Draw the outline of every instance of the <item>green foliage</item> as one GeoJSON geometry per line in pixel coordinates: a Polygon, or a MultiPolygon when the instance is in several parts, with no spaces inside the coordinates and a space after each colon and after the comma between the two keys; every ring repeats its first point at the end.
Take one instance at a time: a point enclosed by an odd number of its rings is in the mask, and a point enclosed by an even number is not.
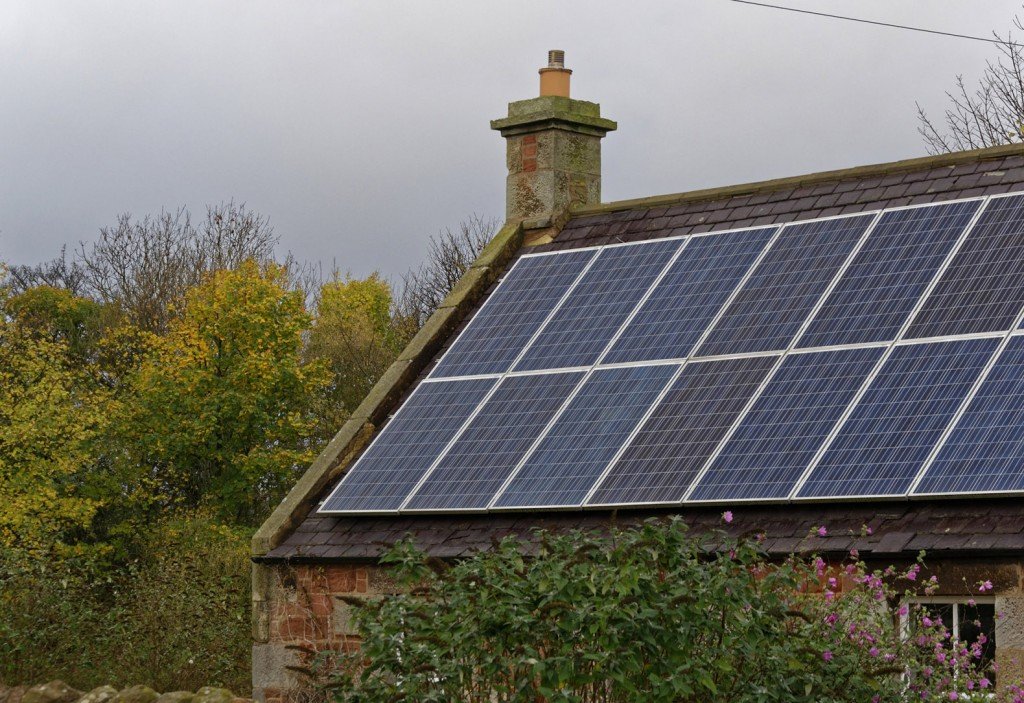
{"type": "Polygon", "coordinates": [[[203,685],[221,685],[243,695],[250,687],[249,550],[251,531],[228,528],[201,514],[170,520],[158,525],[142,551],[147,555],[112,572],[85,573],[67,563],[25,562],[0,551],[0,681],[32,683],[60,678],[83,690],[109,683],[120,687],[144,682],[158,690],[194,690],[203,685]]]}
{"type": "Polygon", "coordinates": [[[86,488],[89,463],[88,444],[103,427],[104,394],[93,387],[83,370],[75,364],[69,353],[68,341],[60,336],[38,335],[28,325],[0,314],[0,504],[0,549],[21,552],[32,558],[61,556],[77,551],[75,543],[89,527],[102,499],[91,496],[86,488]]]}
{"type": "Polygon", "coordinates": [[[392,316],[393,303],[390,285],[376,273],[364,279],[342,278],[336,275],[321,287],[314,324],[310,330],[306,352],[307,358],[325,364],[330,371],[330,381],[320,399],[321,408],[318,414],[321,418],[322,439],[327,440],[346,419],[392,362],[408,338],[408,329],[392,316]]]}
{"type": "Polygon", "coordinates": [[[448,236],[433,247],[431,264],[410,279],[396,303],[389,284],[376,274],[360,279],[335,277],[322,285],[289,257],[283,265],[273,264],[275,237],[265,218],[229,202],[209,209],[205,221],[193,227],[186,210],[138,220],[125,215],[71,262],[64,256],[38,266],[0,267],[0,585],[0,682],[21,684],[62,677],[80,688],[102,683],[147,683],[165,691],[220,683],[240,692],[248,688],[248,534],[261,522],[383,372],[468,263],[476,238],[448,236]],[[314,317],[306,308],[307,295],[317,300],[314,317]]]}
{"type": "Polygon", "coordinates": [[[342,659],[334,686],[338,701],[565,702],[801,702],[806,703],[937,700],[952,690],[981,684],[976,660],[953,644],[960,668],[935,663],[946,634],[935,626],[920,625],[921,640],[903,638],[887,602],[896,594],[852,559],[843,573],[851,589],[837,598],[820,560],[794,558],[782,564],[770,564],[754,540],[736,542],[719,535],[694,539],[676,519],[602,536],[589,534],[543,535],[537,555],[524,559],[519,542],[509,538],[490,551],[449,566],[423,557],[408,545],[399,545],[383,561],[396,567],[411,592],[377,601],[355,603],[362,644],[359,652],[342,659]]]}
{"type": "Polygon", "coordinates": [[[306,441],[315,422],[309,403],[327,381],[321,365],[302,363],[303,333],[311,323],[300,292],[286,290],[283,268],[246,262],[233,271],[220,271],[187,293],[183,311],[171,323],[169,332],[156,340],[154,351],[144,360],[134,378],[132,405],[120,430],[125,445],[131,447],[130,464],[139,469],[138,480],[163,502],[188,507],[211,504],[225,520],[244,525],[254,525],[276,502],[313,457],[316,447],[306,441]]]}
{"type": "Polygon", "coordinates": [[[104,324],[104,306],[94,301],[74,295],[69,291],[48,285],[40,285],[26,290],[7,299],[4,306],[6,310],[25,330],[29,330],[54,343],[63,344],[71,359],[80,364],[90,361],[104,324]]]}

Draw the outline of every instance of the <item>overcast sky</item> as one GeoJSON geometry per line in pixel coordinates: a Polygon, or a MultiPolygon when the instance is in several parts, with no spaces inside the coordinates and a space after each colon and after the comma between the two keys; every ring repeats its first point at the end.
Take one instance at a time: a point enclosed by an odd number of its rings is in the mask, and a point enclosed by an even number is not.
{"type": "MultiPolygon", "coordinates": [[[[271,218],[286,251],[362,276],[376,269],[393,277],[422,259],[429,235],[472,214],[504,214],[504,144],[487,120],[505,115],[507,101],[534,97],[548,48],[564,48],[573,76],[573,96],[602,103],[602,113],[620,123],[604,142],[604,201],[785,176],[923,155],[926,150],[916,130],[915,99],[938,115],[957,72],[974,79],[997,50],[988,44],[829,20],[715,0],[390,2],[125,0],[120,2],[3,0],[0,4],[0,262],[34,263],[88,240],[123,211],[141,215],[184,206],[201,213],[206,204],[234,199],[271,218]]],[[[977,35],[1009,29],[1021,0],[777,0],[780,4],[977,35]]]]}

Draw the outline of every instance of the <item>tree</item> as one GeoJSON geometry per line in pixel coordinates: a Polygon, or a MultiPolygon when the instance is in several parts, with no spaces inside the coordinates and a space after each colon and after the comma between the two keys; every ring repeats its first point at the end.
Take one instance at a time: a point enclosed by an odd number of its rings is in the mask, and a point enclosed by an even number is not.
{"type": "Polygon", "coordinates": [[[50,261],[33,266],[17,265],[8,267],[6,283],[12,294],[17,294],[37,286],[47,286],[67,291],[75,296],[82,296],[86,294],[85,272],[78,262],[67,258],[66,247],[62,247],[60,255],[50,261]]]}
{"type": "Polygon", "coordinates": [[[413,333],[419,328],[440,304],[494,235],[498,226],[498,220],[474,215],[460,223],[456,232],[448,229],[431,238],[426,261],[419,267],[410,271],[404,276],[402,289],[396,303],[396,318],[402,319],[413,333]]]}
{"type": "MultiPolygon", "coordinates": [[[[976,87],[971,90],[961,74],[956,77],[955,88],[946,94],[949,102],[940,125],[933,122],[918,103],[919,132],[925,140],[930,153],[935,154],[1024,142],[1024,45],[1015,43],[1010,34],[1004,39],[995,34],[1000,55],[993,61],[988,61],[976,87]]],[[[1024,30],[1022,21],[1018,16],[1013,23],[1019,29],[1024,30]]]]}
{"type": "Polygon", "coordinates": [[[394,317],[391,289],[388,282],[375,273],[364,279],[343,278],[336,274],[320,288],[316,309],[316,320],[308,336],[306,355],[309,360],[321,360],[330,369],[330,380],[325,390],[318,425],[319,430],[333,433],[361,401],[392,362],[408,339],[400,322],[394,317]]]}
{"type": "Polygon", "coordinates": [[[82,245],[79,257],[85,285],[92,296],[102,302],[117,305],[132,325],[157,334],[166,331],[175,307],[180,304],[186,291],[201,282],[206,274],[215,271],[235,268],[250,259],[264,265],[273,262],[277,239],[267,219],[233,202],[207,207],[206,217],[198,226],[193,224],[190,213],[183,208],[174,213],[162,212],[157,217],[145,216],[139,221],[126,214],[119,216],[116,226],[101,228],[99,240],[88,248],[82,245]]]}
{"type": "Polygon", "coordinates": [[[74,361],[83,366],[92,361],[102,330],[103,306],[89,299],[74,295],[69,289],[40,284],[28,288],[16,295],[10,296],[5,303],[6,312],[16,320],[22,332],[36,334],[49,341],[62,346],[74,361]]]}
{"type": "Polygon", "coordinates": [[[408,589],[404,594],[369,600],[346,598],[359,629],[359,645],[332,662],[336,699],[345,703],[380,701],[489,703],[493,701],[588,703],[701,703],[714,700],[735,703],[882,703],[966,700],[966,693],[990,687],[980,643],[953,642],[945,625],[928,618],[925,608],[900,599],[914,591],[932,594],[938,583],[920,577],[922,565],[872,572],[852,554],[844,563],[831,566],[813,555],[794,556],[780,563],[770,562],[755,537],[737,540],[720,533],[693,537],[678,517],[604,534],[578,532],[559,535],[540,533],[529,557],[515,537],[453,564],[426,558],[407,543],[397,545],[384,558],[408,589]],[[903,636],[901,617],[915,636],[903,636]]]}
{"type": "Polygon", "coordinates": [[[214,506],[222,518],[236,524],[256,525],[311,460],[317,448],[309,439],[314,423],[312,401],[326,384],[326,372],[321,363],[302,363],[303,336],[310,323],[301,292],[288,289],[286,271],[282,266],[246,261],[233,270],[220,270],[186,293],[181,314],[170,321],[167,334],[155,340],[155,351],[144,360],[133,381],[131,408],[121,430],[121,442],[130,449],[129,463],[137,467],[137,480],[143,491],[181,507],[214,506]]]}
{"type": "Polygon", "coordinates": [[[88,446],[104,426],[104,393],[96,388],[68,349],[69,339],[60,335],[43,336],[11,315],[10,301],[0,289],[0,465],[0,549],[32,556],[67,556],[76,551],[102,501],[89,493],[87,473],[91,462],[88,446]]]}

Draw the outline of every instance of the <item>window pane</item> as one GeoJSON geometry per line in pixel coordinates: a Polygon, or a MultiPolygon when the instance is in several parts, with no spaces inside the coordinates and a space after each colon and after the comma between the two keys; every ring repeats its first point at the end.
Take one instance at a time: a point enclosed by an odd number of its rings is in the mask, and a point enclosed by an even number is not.
{"type": "MultiPolygon", "coordinates": [[[[959,617],[959,639],[971,646],[978,641],[980,636],[984,635],[985,641],[982,647],[981,668],[988,668],[992,663],[995,656],[995,604],[979,604],[972,606],[961,603],[959,617]]],[[[989,680],[994,680],[994,675],[989,675],[989,680]]]]}

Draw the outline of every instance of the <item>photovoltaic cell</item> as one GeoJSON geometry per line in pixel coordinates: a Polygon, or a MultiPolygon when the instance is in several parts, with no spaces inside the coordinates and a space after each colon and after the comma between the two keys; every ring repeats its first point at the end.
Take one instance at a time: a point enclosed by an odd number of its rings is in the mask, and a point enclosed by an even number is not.
{"type": "Polygon", "coordinates": [[[973,229],[908,329],[907,338],[917,338],[1005,330],[1011,328],[1024,303],[1024,196],[991,199],[973,229]]]}
{"type": "Polygon", "coordinates": [[[871,214],[853,217],[804,223],[785,227],[768,252],[697,351],[698,356],[709,356],[786,349],[873,219],[871,214]]]}
{"type": "Polygon", "coordinates": [[[973,398],[914,493],[926,494],[1024,491],[1024,336],[1012,338],[973,398]]]}
{"type": "Polygon", "coordinates": [[[599,369],[589,378],[519,471],[496,503],[496,507],[566,506],[580,505],[594,483],[677,370],[677,365],[599,369]]]}
{"type": "Polygon", "coordinates": [[[325,511],[382,511],[397,510],[410,492],[496,381],[492,379],[477,379],[422,383],[382,431],[325,502],[321,509],[325,511]]]}
{"type": "Polygon", "coordinates": [[[695,500],[779,499],[786,498],[884,351],[880,348],[862,348],[801,354],[787,357],[697,485],[689,499],[695,500]]]}
{"type": "Polygon", "coordinates": [[[622,456],[611,469],[587,504],[593,505],[679,502],[694,478],[776,362],[777,356],[730,359],[688,364],[622,456]]]}
{"type": "Polygon", "coordinates": [[[902,495],[906,492],[997,347],[999,339],[976,339],[896,347],[799,492],[804,497],[869,496],[902,495]]]}
{"type": "Polygon", "coordinates": [[[476,315],[432,373],[435,378],[505,372],[580,274],[589,260],[595,256],[594,250],[521,258],[476,315]]]}
{"type": "Polygon", "coordinates": [[[980,206],[979,200],[892,211],[883,214],[868,238],[798,343],[801,348],[874,342],[894,339],[939,268],[980,206]]]}
{"type": "Polygon", "coordinates": [[[516,366],[516,370],[536,370],[589,365],[593,363],[682,243],[678,240],[666,240],[604,249],[573,291],[559,308],[516,366]]]}
{"type": "Polygon", "coordinates": [[[583,376],[584,372],[573,372],[511,377],[507,376],[413,496],[406,508],[412,510],[451,509],[456,510],[485,508],[583,376]]]}
{"type": "Polygon", "coordinates": [[[767,244],[778,228],[760,228],[692,238],[612,348],[604,363],[632,362],[659,359],[685,358],[767,244]]]}

